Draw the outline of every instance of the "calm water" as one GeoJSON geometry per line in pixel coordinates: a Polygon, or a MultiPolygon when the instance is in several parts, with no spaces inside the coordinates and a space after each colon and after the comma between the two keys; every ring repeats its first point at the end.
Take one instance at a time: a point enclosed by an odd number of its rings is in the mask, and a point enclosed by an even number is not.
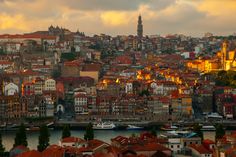
{"type": "MultiPolygon", "coordinates": [[[[115,137],[119,135],[130,137],[132,134],[139,134],[143,131],[137,130],[133,131],[133,130],[128,131],[126,130],[117,131],[109,130],[98,130],[94,132],[95,136],[95,138],[102,140],[108,143],[110,143],[110,139],[115,137]]],[[[15,132],[2,132],[3,143],[6,149],[6,150],[10,150],[12,148],[14,141],[15,136],[15,132]]],[[[27,132],[27,135],[28,145],[30,149],[37,149],[38,139],[39,133],[37,132],[27,132]]],[[[50,139],[50,144],[58,144],[59,139],[60,140],[62,132],[59,130],[51,130],[50,133],[51,134],[50,139]]],[[[80,131],[71,131],[72,136],[83,138],[84,134],[84,131],[82,130],[78,130],[80,131]]],[[[204,132],[204,137],[210,139],[214,140],[215,134],[214,132],[204,132]]]]}

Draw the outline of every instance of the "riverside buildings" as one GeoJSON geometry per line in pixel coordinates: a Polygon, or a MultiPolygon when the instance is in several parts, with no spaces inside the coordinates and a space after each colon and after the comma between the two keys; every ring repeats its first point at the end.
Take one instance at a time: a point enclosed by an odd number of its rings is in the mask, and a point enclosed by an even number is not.
{"type": "Polygon", "coordinates": [[[63,108],[63,113],[69,113],[74,118],[78,120],[90,120],[98,117],[104,119],[124,119],[150,121],[162,121],[170,119],[174,121],[193,118],[195,113],[199,113],[216,111],[225,117],[235,118],[235,87],[222,87],[218,87],[214,78],[211,74],[202,76],[202,73],[224,70],[229,71],[235,71],[235,38],[231,38],[226,42],[219,37],[209,36],[201,38],[195,38],[182,35],[168,35],[164,37],[155,35],[151,36],[147,36],[143,35],[143,27],[141,15],[138,17],[137,36],[118,36],[114,37],[103,34],[90,37],[81,32],[72,32],[66,29],[51,26],[48,31],[41,31],[28,34],[18,35],[0,35],[0,80],[1,94],[2,100],[7,100],[14,96],[14,102],[1,101],[0,108],[3,118],[46,117],[58,117],[59,107],[63,108]],[[17,116],[7,115],[6,110],[10,110],[17,116]],[[228,94],[231,99],[227,101],[221,98],[228,94]],[[212,91],[219,92],[217,94],[212,91]],[[232,89],[227,91],[228,88],[232,89]]]}

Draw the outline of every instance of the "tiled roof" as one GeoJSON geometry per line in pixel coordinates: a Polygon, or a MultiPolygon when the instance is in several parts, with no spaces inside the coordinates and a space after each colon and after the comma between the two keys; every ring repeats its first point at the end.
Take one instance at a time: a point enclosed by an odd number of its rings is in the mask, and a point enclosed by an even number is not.
{"type": "Polygon", "coordinates": [[[42,153],[35,150],[31,150],[31,151],[24,152],[18,155],[17,157],[42,157],[42,153]]]}
{"type": "Polygon", "coordinates": [[[61,139],[61,142],[64,143],[73,143],[80,142],[84,142],[84,140],[80,138],[74,137],[69,137],[61,139]]]}
{"type": "Polygon", "coordinates": [[[101,67],[101,65],[99,64],[85,64],[82,69],[82,71],[99,71],[101,67]]]}
{"type": "Polygon", "coordinates": [[[129,147],[129,149],[136,151],[171,151],[170,149],[160,144],[153,142],[152,143],[148,143],[143,145],[136,144],[129,147]]]}
{"type": "Polygon", "coordinates": [[[33,39],[31,38],[38,39],[56,39],[56,36],[47,35],[39,34],[26,34],[22,35],[18,34],[14,35],[4,34],[5,35],[0,35],[0,39],[5,39],[3,38],[10,39],[22,39],[20,38],[24,39],[28,39],[26,38],[33,39]]]}
{"type": "Polygon", "coordinates": [[[88,97],[84,94],[79,94],[75,95],[75,98],[86,98],[88,97]]]}
{"type": "Polygon", "coordinates": [[[13,62],[2,60],[0,60],[0,65],[9,65],[13,64],[13,62]]]}
{"type": "Polygon", "coordinates": [[[199,152],[199,154],[213,154],[202,145],[198,145],[192,144],[187,147],[192,147],[190,148],[197,150],[195,151],[199,152]]]}
{"type": "Polygon", "coordinates": [[[87,149],[90,150],[88,149],[93,150],[99,147],[104,144],[109,145],[107,143],[96,139],[92,139],[94,140],[89,140],[88,143],[87,149]]]}
{"type": "Polygon", "coordinates": [[[42,152],[42,157],[53,157],[51,156],[59,157],[63,157],[65,149],[59,146],[55,145],[52,145],[50,146],[42,152]]]}
{"type": "Polygon", "coordinates": [[[207,144],[215,144],[215,142],[209,139],[205,139],[205,141],[204,139],[202,143],[207,144]]]}

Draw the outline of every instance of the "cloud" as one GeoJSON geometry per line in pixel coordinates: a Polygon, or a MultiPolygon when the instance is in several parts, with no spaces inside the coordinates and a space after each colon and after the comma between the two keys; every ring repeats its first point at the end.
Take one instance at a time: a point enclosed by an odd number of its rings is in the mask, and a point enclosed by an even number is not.
{"type": "Polygon", "coordinates": [[[235,27],[236,21],[232,19],[236,11],[236,0],[170,0],[49,0],[0,0],[0,33],[8,33],[10,32],[19,33],[27,31],[46,30],[51,25],[57,25],[71,29],[73,31],[79,29],[89,34],[94,34],[105,33],[113,35],[120,34],[136,34],[137,20],[138,15],[141,13],[143,19],[144,29],[144,34],[158,34],[181,33],[199,36],[209,31],[218,34],[232,34],[235,30],[234,25],[235,27]]]}
{"type": "Polygon", "coordinates": [[[25,20],[23,16],[19,14],[12,16],[10,16],[6,14],[0,14],[0,30],[7,30],[16,29],[20,31],[27,31],[28,29],[28,28],[25,24],[25,20]]]}
{"type": "Polygon", "coordinates": [[[129,16],[128,18],[127,13],[114,11],[107,11],[109,12],[105,12],[101,14],[101,17],[103,24],[109,27],[112,26],[120,26],[129,24],[129,18],[128,20],[129,16]]]}

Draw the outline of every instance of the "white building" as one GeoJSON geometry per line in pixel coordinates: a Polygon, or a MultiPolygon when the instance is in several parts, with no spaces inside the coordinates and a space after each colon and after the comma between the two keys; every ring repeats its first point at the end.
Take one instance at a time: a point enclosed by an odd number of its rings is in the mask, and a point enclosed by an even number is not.
{"type": "Polygon", "coordinates": [[[0,61],[0,70],[4,70],[12,66],[13,66],[13,62],[2,60],[4,61],[0,61]]]}
{"type": "Polygon", "coordinates": [[[53,101],[51,96],[47,95],[46,97],[45,95],[45,105],[46,103],[45,108],[46,106],[45,111],[46,109],[45,113],[45,116],[48,117],[53,117],[54,115],[54,101],[53,101]]]}
{"type": "Polygon", "coordinates": [[[75,113],[78,114],[83,114],[88,113],[87,100],[87,96],[84,94],[76,94],[74,100],[75,113]]]}
{"type": "Polygon", "coordinates": [[[4,88],[4,94],[8,96],[14,95],[18,93],[19,93],[19,88],[16,84],[12,83],[9,83],[5,85],[4,88]]]}
{"type": "Polygon", "coordinates": [[[34,85],[34,91],[36,95],[39,95],[43,93],[44,81],[45,80],[43,80],[39,77],[37,78],[36,79],[34,85]]]}
{"type": "Polygon", "coordinates": [[[178,89],[174,82],[168,81],[162,81],[164,82],[159,82],[154,86],[153,84],[153,90],[154,94],[167,95],[170,93],[168,92],[174,91],[178,89]]]}
{"type": "Polygon", "coordinates": [[[67,146],[71,147],[75,147],[79,148],[81,147],[85,147],[87,146],[87,142],[84,140],[80,138],[74,137],[66,137],[68,138],[61,139],[59,142],[59,146],[64,147],[69,147],[67,146]]]}
{"type": "Polygon", "coordinates": [[[133,84],[130,82],[129,82],[125,84],[125,92],[128,93],[132,93],[133,91],[133,84]]]}
{"type": "Polygon", "coordinates": [[[128,70],[130,69],[126,70],[123,70],[120,74],[120,76],[129,77],[135,76],[136,75],[136,71],[132,70],[128,70]]]}
{"type": "Polygon", "coordinates": [[[45,81],[44,88],[45,91],[56,91],[56,81],[53,79],[49,79],[45,81]]]}

